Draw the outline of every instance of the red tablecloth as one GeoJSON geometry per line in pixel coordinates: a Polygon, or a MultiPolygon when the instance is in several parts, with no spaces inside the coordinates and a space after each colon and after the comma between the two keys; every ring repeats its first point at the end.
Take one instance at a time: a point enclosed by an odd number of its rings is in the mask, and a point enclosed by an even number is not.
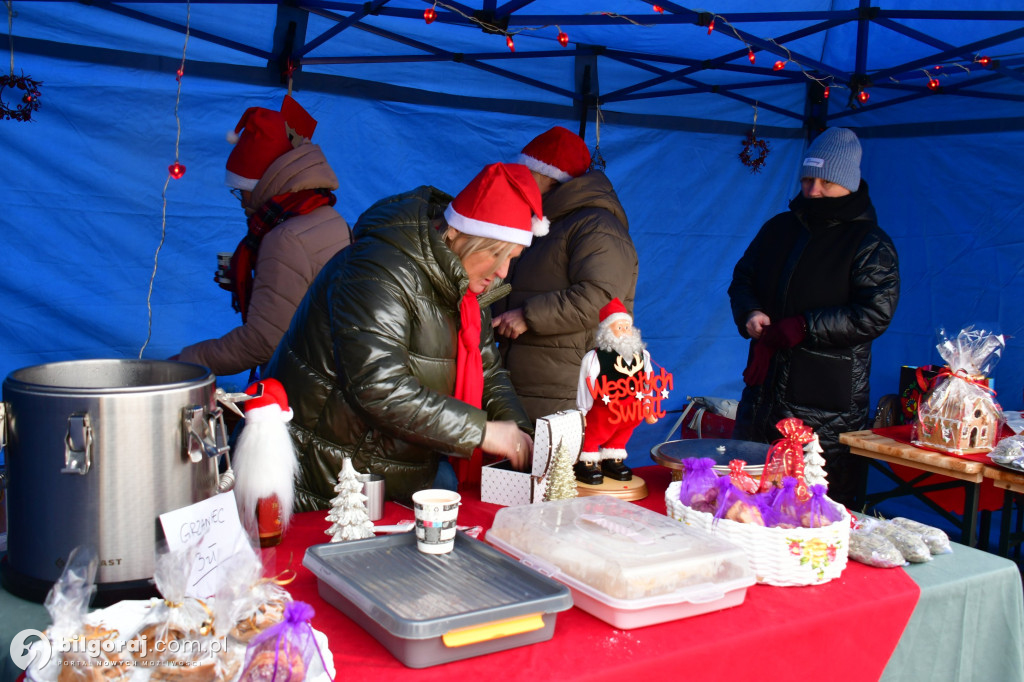
{"type": "MultiPolygon", "coordinates": [[[[785,680],[820,680],[860,682],[878,679],[896,646],[917,601],[920,589],[902,569],[876,569],[851,561],[841,577],[824,585],[786,588],[758,585],[749,588],[743,605],[721,611],[637,629],[619,630],[575,607],[558,615],[553,638],[549,641],[418,670],[407,668],[366,632],[318,596],[316,577],[300,565],[306,547],[328,541],[326,511],[296,515],[280,546],[263,552],[269,574],[275,574],[290,567],[299,575],[288,587],[294,598],[310,603],[317,611],[312,624],[328,636],[339,679],[381,682],[388,680],[471,680],[500,675],[501,680],[600,680],[698,678],[722,682],[745,679],[777,679],[785,670],[785,680]]],[[[487,529],[500,506],[479,502],[479,489],[464,490],[459,525],[479,525],[487,529]]],[[[670,471],[661,467],[643,467],[636,471],[647,483],[651,493],[640,505],[665,514],[664,492],[670,480],[670,471]]],[[[412,511],[388,502],[381,525],[413,518],[412,511]]]]}

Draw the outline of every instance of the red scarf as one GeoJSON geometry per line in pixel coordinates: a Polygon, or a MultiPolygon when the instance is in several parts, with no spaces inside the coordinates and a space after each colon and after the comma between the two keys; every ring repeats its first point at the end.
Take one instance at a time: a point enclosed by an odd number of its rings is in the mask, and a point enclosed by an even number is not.
{"type": "Polygon", "coordinates": [[[324,189],[313,189],[277,195],[266,202],[249,217],[247,235],[241,240],[232,256],[228,272],[223,274],[227,282],[215,275],[215,279],[223,289],[232,293],[232,307],[242,314],[243,325],[246,320],[252,291],[255,268],[262,238],[279,224],[290,218],[309,213],[318,208],[326,205],[333,206],[337,199],[331,191],[324,189]]]}
{"type": "MultiPolygon", "coordinates": [[[[481,313],[477,295],[467,290],[460,303],[460,323],[456,361],[456,371],[455,398],[481,409],[484,383],[483,378],[482,356],[480,350],[481,328],[481,313]]],[[[473,451],[469,460],[459,459],[452,461],[460,483],[476,483],[480,481],[482,464],[482,451],[478,448],[473,451]]]]}

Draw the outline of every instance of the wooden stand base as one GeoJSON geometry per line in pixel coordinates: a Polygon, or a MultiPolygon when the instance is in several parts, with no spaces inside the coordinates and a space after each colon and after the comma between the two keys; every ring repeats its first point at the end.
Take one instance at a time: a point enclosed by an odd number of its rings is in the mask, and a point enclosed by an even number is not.
{"type": "Polygon", "coordinates": [[[618,481],[605,477],[601,485],[593,485],[577,482],[577,491],[579,496],[606,495],[614,496],[627,501],[643,500],[648,494],[646,483],[634,473],[630,481],[618,481]]]}

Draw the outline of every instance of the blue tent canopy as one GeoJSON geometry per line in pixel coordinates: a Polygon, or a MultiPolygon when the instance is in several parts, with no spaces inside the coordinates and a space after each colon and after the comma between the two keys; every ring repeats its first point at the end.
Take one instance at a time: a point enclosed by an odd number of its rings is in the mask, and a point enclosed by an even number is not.
{"type": "MultiPolygon", "coordinates": [[[[231,252],[244,233],[244,219],[222,182],[230,130],[248,106],[278,107],[288,89],[319,122],[315,136],[341,179],[337,208],[351,224],[375,199],[428,183],[455,194],[486,162],[513,161],[526,141],[556,123],[579,131],[602,160],[626,210],[641,264],[635,316],[656,361],[676,375],[671,408],[693,395],[739,396],[746,349],[731,320],[726,292],[733,266],[759,226],[797,194],[799,165],[807,140],[827,125],[854,128],[864,144],[863,169],[881,222],[900,252],[903,287],[897,317],[874,346],[873,399],[896,390],[899,365],[939,362],[934,332],[975,324],[1007,334],[1007,347],[993,377],[1004,409],[1021,409],[1024,380],[1024,245],[1018,225],[1024,217],[1024,194],[1017,179],[1024,140],[1024,12],[1016,0],[980,0],[967,9],[951,0],[884,2],[790,0],[780,3],[728,0],[704,9],[626,0],[278,2],[50,2],[15,0],[0,45],[11,58],[10,76],[40,80],[38,107],[28,122],[0,119],[0,187],[4,193],[0,235],[0,375],[42,362],[99,357],[169,357],[186,344],[225,333],[240,321],[212,277],[217,252],[231,252]],[[738,159],[750,131],[768,143],[760,173],[738,159]],[[167,174],[174,161],[186,166],[180,180],[167,174]]],[[[6,107],[17,108],[23,92],[10,85],[0,93],[6,107]]],[[[664,436],[662,425],[643,428],[653,442],[664,436]]],[[[243,384],[243,376],[220,378],[231,389],[243,384]]]]}

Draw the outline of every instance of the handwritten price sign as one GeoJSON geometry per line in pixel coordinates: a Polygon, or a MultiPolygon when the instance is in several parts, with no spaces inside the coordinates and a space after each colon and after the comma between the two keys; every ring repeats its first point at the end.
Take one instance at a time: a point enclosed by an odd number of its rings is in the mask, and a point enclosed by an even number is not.
{"type": "Polygon", "coordinates": [[[186,507],[161,514],[160,519],[170,551],[176,551],[191,546],[196,546],[196,555],[192,566],[186,595],[203,599],[213,597],[225,578],[220,568],[222,563],[238,552],[254,552],[241,526],[233,492],[223,493],[186,507]]]}

